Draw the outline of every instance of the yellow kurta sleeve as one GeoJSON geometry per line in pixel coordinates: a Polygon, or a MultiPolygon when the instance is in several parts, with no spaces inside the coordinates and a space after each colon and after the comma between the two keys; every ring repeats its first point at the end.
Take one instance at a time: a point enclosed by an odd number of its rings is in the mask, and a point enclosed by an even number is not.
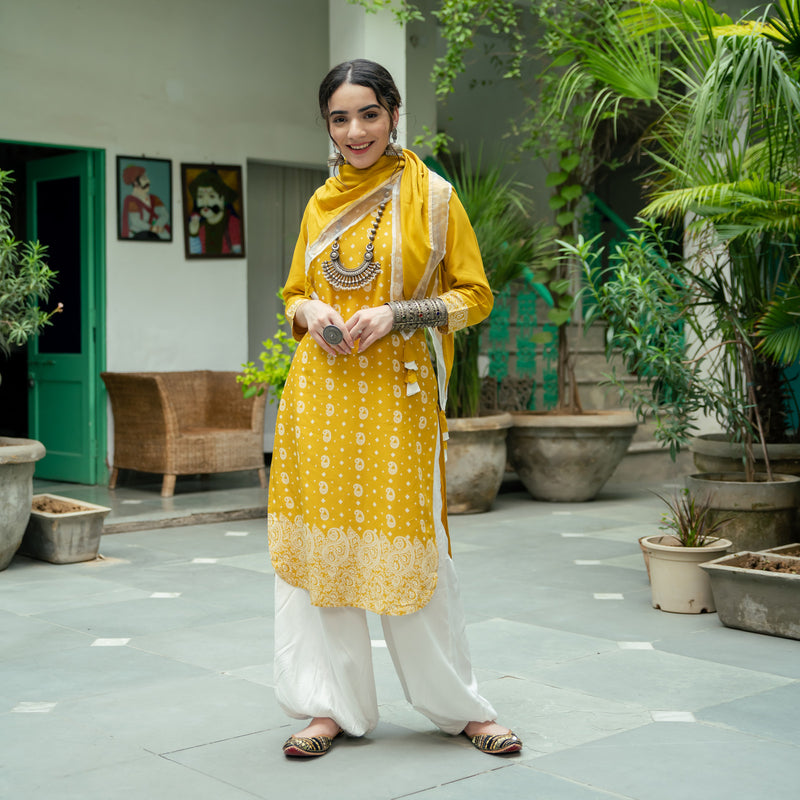
{"type": "Polygon", "coordinates": [[[448,310],[448,324],[442,333],[452,333],[465,327],[479,323],[489,315],[493,306],[493,295],[486,277],[476,236],[461,202],[454,192],[450,197],[446,247],[446,252],[441,265],[441,297],[448,310]]]}
{"type": "Polygon", "coordinates": [[[305,328],[300,326],[295,320],[295,314],[300,305],[310,298],[311,288],[306,280],[305,257],[308,235],[307,231],[308,205],[303,216],[298,237],[295,248],[289,275],[283,288],[282,295],[285,306],[285,315],[292,327],[292,333],[295,339],[299,341],[306,332],[305,328]]]}

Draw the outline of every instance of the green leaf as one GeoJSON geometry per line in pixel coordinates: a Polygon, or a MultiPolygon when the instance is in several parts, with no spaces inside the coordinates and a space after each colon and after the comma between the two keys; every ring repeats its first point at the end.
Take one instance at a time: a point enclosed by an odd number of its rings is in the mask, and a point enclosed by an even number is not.
{"type": "Polygon", "coordinates": [[[568,323],[571,317],[571,312],[567,310],[554,308],[548,310],[547,315],[548,321],[558,327],[568,323]]]}
{"type": "Polygon", "coordinates": [[[546,187],[553,188],[551,187],[557,186],[564,182],[568,177],[568,173],[563,171],[556,172],[552,172],[548,174],[545,183],[546,187]]]}
{"type": "Polygon", "coordinates": [[[530,340],[532,343],[542,345],[550,343],[552,341],[553,337],[552,333],[548,331],[541,331],[531,335],[530,340]]]}
{"type": "Polygon", "coordinates": [[[564,207],[567,203],[567,200],[560,194],[555,194],[550,197],[548,201],[549,207],[554,210],[557,210],[564,207]]]}
{"type": "Polygon", "coordinates": [[[582,196],[584,192],[582,186],[575,184],[564,187],[560,191],[560,195],[568,201],[576,200],[582,196]]]}
{"type": "Polygon", "coordinates": [[[564,227],[570,224],[574,221],[575,217],[575,213],[572,211],[564,211],[557,215],[556,219],[557,223],[560,227],[564,227]]]}
{"type": "Polygon", "coordinates": [[[562,158],[559,162],[561,169],[568,173],[572,172],[580,164],[581,158],[578,153],[572,153],[562,158]]]}

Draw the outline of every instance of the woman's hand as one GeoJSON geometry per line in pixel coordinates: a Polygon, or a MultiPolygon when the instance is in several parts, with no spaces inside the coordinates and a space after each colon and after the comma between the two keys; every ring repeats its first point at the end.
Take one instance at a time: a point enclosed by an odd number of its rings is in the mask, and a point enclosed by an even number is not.
{"type": "Polygon", "coordinates": [[[344,321],[335,309],[321,301],[311,299],[298,305],[295,318],[300,325],[306,328],[316,343],[327,353],[333,355],[346,355],[352,352],[354,342],[344,321]],[[329,326],[335,326],[342,334],[342,340],[337,344],[331,344],[323,338],[323,330],[329,326]]]}
{"type": "Polygon", "coordinates": [[[348,333],[353,341],[359,340],[359,352],[363,352],[372,344],[387,335],[392,329],[394,321],[394,315],[389,305],[382,305],[375,308],[363,309],[356,312],[346,323],[348,333]]]}

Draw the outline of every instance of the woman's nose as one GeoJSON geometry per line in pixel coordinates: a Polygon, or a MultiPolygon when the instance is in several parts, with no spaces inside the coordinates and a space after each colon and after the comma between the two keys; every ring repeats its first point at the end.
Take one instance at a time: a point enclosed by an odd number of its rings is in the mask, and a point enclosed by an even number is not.
{"type": "Polygon", "coordinates": [[[351,121],[349,128],[349,135],[354,138],[358,137],[363,134],[364,127],[360,119],[355,119],[351,121]]]}

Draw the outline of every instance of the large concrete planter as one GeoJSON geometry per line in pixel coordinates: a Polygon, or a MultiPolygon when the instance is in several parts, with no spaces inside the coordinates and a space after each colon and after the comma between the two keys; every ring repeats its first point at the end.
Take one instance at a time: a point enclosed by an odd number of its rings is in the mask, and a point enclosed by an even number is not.
{"type": "Polygon", "coordinates": [[[512,412],[513,424],[508,437],[509,460],[524,485],[533,498],[547,501],[578,502],[592,500],[608,480],[626,453],[637,428],[637,422],[633,413],[626,411],[591,411],[574,415],[528,412],[512,412]]]}
{"type": "MultiPolygon", "coordinates": [[[[726,434],[705,434],[692,439],[690,447],[697,472],[703,473],[722,472],[740,472],[743,468],[741,445],[730,441],[726,434]]],[[[800,475],[800,443],[790,444],[767,443],[767,453],[773,473],[795,475],[800,475]]],[[[764,449],[760,444],[754,444],[753,448],[756,461],[756,471],[765,472],[764,449]]]]}
{"type": "Polygon", "coordinates": [[[797,517],[800,504],[800,476],[774,474],[771,482],[764,474],[757,474],[754,482],[745,481],[743,472],[694,474],[686,477],[686,486],[699,502],[709,505],[712,510],[710,516],[712,520],[727,516],[730,520],[723,530],[725,537],[732,541],[735,550],[761,550],[787,544],[797,540],[797,517]]]}
{"type": "Polygon", "coordinates": [[[35,440],[0,437],[0,570],[7,569],[22,540],[31,511],[32,491],[32,481],[36,462],[44,457],[46,451],[43,445],[35,440]]]}
{"type": "Polygon", "coordinates": [[[505,413],[483,417],[447,419],[449,438],[447,444],[446,482],[448,513],[453,514],[482,513],[490,510],[501,485],[507,462],[506,436],[512,423],[511,414],[505,413]]]}
{"type": "Polygon", "coordinates": [[[683,547],[675,537],[668,535],[653,535],[640,540],[642,548],[648,553],[652,607],[668,612],[689,614],[715,612],[714,598],[709,576],[700,569],[700,565],[730,551],[731,543],[728,539],[718,539],[701,547],[683,547]]]}
{"type": "Polygon", "coordinates": [[[19,551],[20,553],[34,558],[56,564],[76,563],[95,559],[98,555],[104,520],[111,508],[55,495],[46,494],[33,496],[34,506],[19,551]],[[37,500],[47,500],[56,508],[60,505],[69,510],[48,511],[35,508],[37,500]]]}
{"type": "MultiPolygon", "coordinates": [[[[749,552],[740,552],[704,563],[701,568],[709,575],[720,620],[725,626],[754,632],[795,639],[800,639],[800,574],[788,574],[748,568],[741,565],[753,554],[749,552]]],[[[765,559],[777,561],[787,560],[785,556],[763,553],[765,559]]]]}

